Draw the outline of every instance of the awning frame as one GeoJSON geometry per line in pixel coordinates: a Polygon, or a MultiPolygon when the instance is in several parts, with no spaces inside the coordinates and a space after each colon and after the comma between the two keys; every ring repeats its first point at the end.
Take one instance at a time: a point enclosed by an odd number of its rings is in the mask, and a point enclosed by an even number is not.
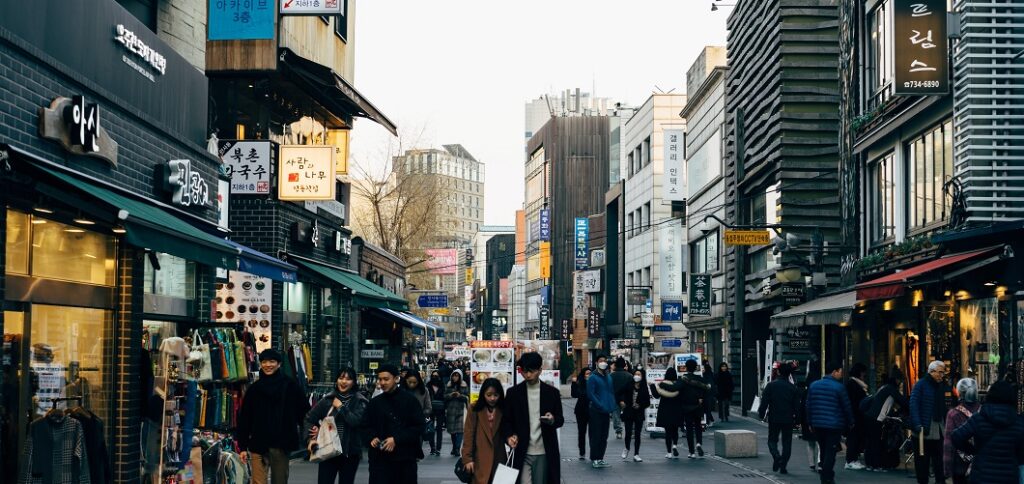
{"type": "Polygon", "coordinates": [[[857,302],[856,290],[852,289],[846,291],[825,295],[789,309],[771,317],[770,327],[774,329],[785,329],[806,326],[826,326],[848,322],[852,319],[853,309],[857,302]]]}
{"type": "Polygon", "coordinates": [[[951,279],[1003,259],[1013,257],[1013,251],[1005,245],[995,246],[947,255],[906,268],[902,271],[861,283],[856,285],[857,297],[858,301],[865,301],[897,297],[903,294],[905,288],[951,279]],[[950,272],[944,273],[940,272],[947,268],[956,268],[950,272]],[[975,259],[988,255],[985,259],[979,261],[975,259]],[[938,277],[934,276],[938,270],[938,277]],[[999,254],[993,254],[998,250],[999,254]]]}

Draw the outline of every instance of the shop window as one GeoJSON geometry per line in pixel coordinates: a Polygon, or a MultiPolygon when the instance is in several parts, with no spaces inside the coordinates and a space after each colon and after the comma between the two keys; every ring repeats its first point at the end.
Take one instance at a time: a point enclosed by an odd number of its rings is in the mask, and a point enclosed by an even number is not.
{"type": "Polygon", "coordinates": [[[11,210],[7,210],[7,216],[6,239],[6,271],[9,273],[24,274],[28,274],[29,264],[30,216],[25,213],[11,210]]]}
{"type": "Polygon", "coordinates": [[[284,283],[284,310],[289,312],[300,313],[307,313],[309,306],[309,285],[301,282],[294,283],[284,283]]]}
{"type": "Polygon", "coordinates": [[[964,301],[959,304],[960,310],[960,360],[962,367],[961,372],[963,376],[971,376],[977,380],[980,389],[985,389],[997,380],[1000,363],[999,325],[998,300],[994,298],[964,301]]]}
{"type": "Polygon", "coordinates": [[[116,278],[115,240],[111,237],[70,225],[12,210],[7,210],[8,224],[6,253],[8,258],[7,272],[29,275],[36,277],[98,285],[113,286],[116,278]]]}
{"type": "Polygon", "coordinates": [[[155,268],[149,256],[145,260],[144,284],[146,293],[183,299],[194,299],[195,289],[195,263],[186,260],[169,254],[161,253],[156,253],[155,257],[160,270],[155,268]]]}
{"type": "Polygon", "coordinates": [[[866,15],[866,25],[868,34],[865,63],[866,72],[865,111],[873,109],[888,99],[891,95],[891,81],[893,76],[894,62],[892,15],[888,1],[883,0],[872,10],[866,15]]]}
{"type": "Polygon", "coordinates": [[[908,167],[909,195],[909,229],[921,229],[948,219],[952,199],[943,192],[943,185],[953,176],[952,120],[943,123],[914,140],[907,146],[909,163],[908,167]]]}
{"type": "Polygon", "coordinates": [[[895,233],[895,215],[896,205],[895,200],[894,153],[889,153],[869,166],[869,184],[867,192],[867,201],[869,205],[868,220],[870,243],[875,244],[883,242],[894,237],[895,233]]]}

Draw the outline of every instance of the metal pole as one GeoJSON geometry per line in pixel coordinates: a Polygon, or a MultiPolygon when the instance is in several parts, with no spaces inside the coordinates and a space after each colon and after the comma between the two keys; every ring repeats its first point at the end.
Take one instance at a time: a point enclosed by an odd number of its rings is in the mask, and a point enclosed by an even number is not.
{"type": "MultiPolygon", "coordinates": [[[[745,319],[745,247],[737,245],[734,249],[734,266],[735,271],[734,292],[734,311],[733,324],[740,332],[741,339],[739,360],[740,364],[741,412],[743,416],[747,416],[747,382],[750,372],[745,368],[746,362],[747,331],[744,327],[745,319]]],[[[740,224],[746,222],[743,215],[741,183],[744,177],[745,149],[745,114],[743,108],[738,108],[735,116],[736,151],[734,203],[734,215],[735,223],[740,224]]]]}

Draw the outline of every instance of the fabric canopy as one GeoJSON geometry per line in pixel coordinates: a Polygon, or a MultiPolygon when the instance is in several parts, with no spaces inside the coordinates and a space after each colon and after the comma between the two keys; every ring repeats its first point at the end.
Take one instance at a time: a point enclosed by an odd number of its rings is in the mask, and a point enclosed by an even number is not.
{"type": "Polygon", "coordinates": [[[984,249],[949,255],[879,278],[859,284],[856,287],[858,301],[892,298],[902,295],[908,282],[916,278],[948,268],[960,263],[993,253],[1002,248],[991,247],[984,249]]]}
{"type": "Polygon", "coordinates": [[[239,253],[239,261],[238,268],[240,271],[275,280],[285,282],[297,282],[296,272],[298,267],[233,241],[229,240],[227,242],[236,248],[239,253]]]}
{"type": "Polygon", "coordinates": [[[47,179],[37,189],[56,199],[66,198],[69,189],[88,199],[109,207],[116,215],[119,211],[126,230],[125,239],[131,245],[169,254],[210,266],[232,269],[238,269],[238,250],[224,239],[205,232],[150,200],[140,197],[136,198],[116,192],[100,185],[39,163],[29,163],[47,179]]]}
{"type": "Polygon", "coordinates": [[[416,334],[424,334],[424,330],[430,330],[426,333],[432,332],[436,335],[443,335],[443,329],[431,322],[422,319],[413,314],[406,312],[393,310],[385,308],[381,308],[378,310],[387,315],[412,328],[416,334]]]}
{"type": "Polygon", "coordinates": [[[771,317],[771,328],[782,329],[806,326],[821,326],[837,324],[850,321],[853,308],[857,300],[856,291],[848,291],[836,294],[823,296],[803,304],[796,306],[771,317]]]}
{"type": "Polygon", "coordinates": [[[302,260],[294,260],[297,264],[315,278],[321,279],[329,284],[337,284],[347,288],[352,291],[356,305],[368,308],[404,310],[408,309],[408,304],[406,300],[395,294],[360,277],[357,273],[344,269],[302,260]]]}

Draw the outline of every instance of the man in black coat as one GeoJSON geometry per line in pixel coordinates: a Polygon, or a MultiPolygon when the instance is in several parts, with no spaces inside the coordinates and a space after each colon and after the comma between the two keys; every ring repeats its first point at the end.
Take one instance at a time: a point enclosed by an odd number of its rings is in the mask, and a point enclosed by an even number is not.
{"type": "Polygon", "coordinates": [[[269,348],[260,353],[260,377],[247,391],[239,413],[236,431],[236,439],[241,451],[240,457],[245,461],[252,461],[252,484],[266,484],[270,475],[275,484],[288,482],[290,452],[300,447],[299,429],[309,408],[305,395],[297,381],[279,371],[283,357],[279,351],[269,348]]]}
{"type": "Polygon", "coordinates": [[[382,393],[371,400],[366,408],[364,437],[369,443],[369,482],[385,484],[403,484],[417,482],[417,460],[424,457],[422,450],[421,437],[425,429],[425,419],[422,403],[409,392],[398,389],[399,369],[393,365],[382,365],[377,372],[378,380],[382,393]]]}
{"type": "Polygon", "coordinates": [[[787,475],[787,465],[791,455],[793,427],[798,421],[801,396],[800,392],[794,384],[790,382],[792,366],[787,363],[780,365],[778,378],[767,385],[763,392],[758,413],[761,419],[765,419],[766,415],[769,424],[768,449],[773,458],[773,470],[787,475]],[[781,435],[782,449],[781,455],[778,449],[778,442],[781,435]]]}
{"type": "Polygon", "coordinates": [[[540,381],[542,359],[537,352],[524,353],[518,362],[524,381],[510,389],[506,395],[501,424],[501,439],[514,449],[513,467],[520,469],[519,483],[524,484],[560,484],[560,455],[557,431],[564,423],[560,393],[557,388],[540,381]]]}

